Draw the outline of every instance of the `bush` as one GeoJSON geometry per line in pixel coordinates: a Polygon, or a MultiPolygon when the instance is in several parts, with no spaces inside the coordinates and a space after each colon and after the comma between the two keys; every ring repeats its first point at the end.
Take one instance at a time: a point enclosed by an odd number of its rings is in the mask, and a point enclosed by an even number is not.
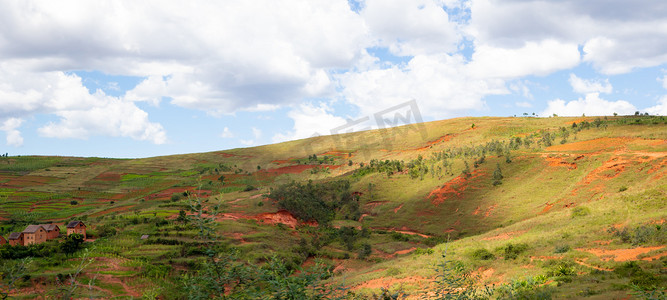
{"type": "Polygon", "coordinates": [[[571,212],[572,219],[573,218],[586,216],[590,214],[590,209],[586,207],[582,206],[578,206],[574,208],[573,208],[571,212]]]}
{"type": "Polygon", "coordinates": [[[73,205],[77,205],[78,203],[78,201],[74,200],[70,201],[70,204],[73,205]]]}
{"type": "Polygon", "coordinates": [[[619,188],[619,192],[623,192],[627,190],[629,188],[627,186],[623,186],[619,188]]]}
{"type": "Polygon", "coordinates": [[[565,244],[566,245],[557,245],[555,248],[554,253],[565,253],[571,250],[571,248],[570,246],[565,244]]]}
{"type": "Polygon", "coordinates": [[[520,254],[524,252],[529,248],[527,244],[523,243],[515,244],[509,243],[503,247],[499,249],[503,255],[505,260],[516,259],[520,254]]]}
{"type": "Polygon", "coordinates": [[[495,254],[494,256],[491,252],[484,248],[478,248],[480,249],[475,249],[470,255],[472,259],[479,260],[490,260],[495,259],[495,254]]]}
{"type": "Polygon", "coordinates": [[[364,243],[359,250],[358,254],[358,258],[361,259],[366,259],[372,253],[372,249],[370,244],[366,243],[364,243]]]}

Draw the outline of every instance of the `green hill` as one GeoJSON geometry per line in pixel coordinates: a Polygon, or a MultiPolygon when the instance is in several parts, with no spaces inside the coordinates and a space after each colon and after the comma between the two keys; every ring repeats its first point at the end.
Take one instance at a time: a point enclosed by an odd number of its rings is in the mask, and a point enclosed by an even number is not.
{"type": "Polygon", "coordinates": [[[141,159],[125,159],[25,156],[0,158],[0,236],[22,231],[28,224],[56,223],[62,226],[71,220],[84,220],[91,238],[76,253],[65,252],[60,239],[32,247],[0,247],[3,290],[13,296],[31,298],[40,295],[67,295],[74,286],[74,297],[145,297],[184,298],[197,295],[249,298],[283,295],[316,295],[319,288],[354,299],[395,292],[415,299],[441,291],[443,277],[462,284],[453,294],[493,287],[491,298],[562,298],[619,299],[664,293],[667,283],[667,230],[664,224],[667,214],[667,118],[650,116],[539,118],[460,118],[392,128],[312,138],[259,147],[141,159]],[[301,294],[290,289],[307,286],[301,294]],[[8,279],[17,274],[21,277],[12,282],[8,279]]]}

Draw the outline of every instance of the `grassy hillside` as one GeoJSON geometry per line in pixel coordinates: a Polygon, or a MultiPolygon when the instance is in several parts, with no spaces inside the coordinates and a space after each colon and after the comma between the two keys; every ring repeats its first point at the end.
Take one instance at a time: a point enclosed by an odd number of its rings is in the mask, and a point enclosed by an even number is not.
{"type": "Polygon", "coordinates": [[[53,223],[63,226],[70,220],[84,220],[92,237],[75,253],[64,251],[60,240],[25,248],[0,247],[3,290],[12,296],[30,298],[45,294],[54,297],[72,292],[77,297],[155,297],[176,298],[223,293],[208,285],[212,268],[227,274],[216,286],[224,286],[227,297],[265,297],[299,281],[311,297],[318,287],[344,287],[330,294],[361,299],[381,292],[402,294],[412,298],[438,294],[441,278],[465,278],[476,284],[453,290],[458,292],[494,286],[491,298],[563,298],[620,299],[665,291],[667,275],[667,229],[663,227],[667,213],[667,118],[635,115],[630,117],[528,118],[461,118],[386,129],[312,138],[259,147],[204,153],[129,160],[63,157],[0,157],[0,235],[6,237],[30,224],[53,223]]]}

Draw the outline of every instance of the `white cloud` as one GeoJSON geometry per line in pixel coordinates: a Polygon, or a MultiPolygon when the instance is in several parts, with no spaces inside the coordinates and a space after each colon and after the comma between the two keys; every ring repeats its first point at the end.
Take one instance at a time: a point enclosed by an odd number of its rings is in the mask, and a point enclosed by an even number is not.
{"type": "Polygon", "coordinates": [[[527,42],[538,42],[547,37],[565,44],[583,45],[584,61],[591,62],[595,68],[606,74],[616,74],[629,72],[635,68],[656,66],[667,62],[667,17],[667,2],[651,0],[629,1],[615,0],[611,2],[607,1],[550,0],[501,1],[491,0],[472,0],[470,27],[466,30],[476,39],[476,43],[489,45],[502,48],[516,48],[527,42]]]}
{"type": "Polygon", "coordinates": [[[667,116],[667,95],[664,95],[658,102],[655,106],[647,108],[645,111],[652,115],[656,115],[667,116]]]}
{"type": "Polygon", "coordinates": [[[461,37],[461,33],[457,29],[457,24],[450,21],[448,15],[438,1],[424,0],[368,0],[364,2],[365,6],[361,13],[376,43],[380,46],[388,47],[393,54],[401,56],[410,56],[420,54],[429,54],[456,51],[456,46],[461,37]]]}
{"type": "Polygon", "coordinates": [[[231,131],[228,127],[224,127],[223,131],[220,135],[221,138],[233,138],[235,136],[233,132],[231,132],[231,131]]]}
{"type": "Polygon", "coordinates": [[[613,87],[606,78],[604,82],[593,80],[588,80],[577,77],[575,74],[571,73],[569,78],[569,82],[575,92],[582,94],[593,93],[604,93],[608,94],[612,92],[613,87]]]}
{"type": "MultiPolygon", "coordinates": [[[[161,125],[149,121],[147,113],[137,107],[133,103],[119,98],[108,96],[99,90],[92,94],[82,85],[81,78],[75,75],[61,72],[38,72],[22,71],[19,65],[8,63],[1,63],[0,72],[0,117],[24,117],[39,114],[52,114],[61,118],[57,123],[50,123],[38,129],[39,133],[45,137],[68,138],[86,138],[93,135],[125,137],[129,137],[138,140],[144,140],[159,144],[166,142],[166,133],[161,125]]],[[[23,141],[17,131],[12,131],[12,143],[17,144],[23,141]]]]}
{"type": "Polygon", "coordinates": [[[306,138],[318,135],[326,135],[331,134],[331,130],[342,125],[346,124],[345,119],[333,115],[333,110],[325,103],[320,103],[317,105],[308,103],[304,103],[289,112],[288,115],[294,122],[294,126],[292,131],[284,134],[276,134],[273,138],[273,142],[280,142],[290,140],[306,138]]]}
{"type": "Polygon", "coordinates": [[[459,55],[439,54],[441,55],[417,55],[404,65],[394,65],[389,68],[377,68],[355,72],[348,72],[337,77],[343,88],[342,93],[345,98],[359,107],[362,115],[370,115],[382,109],[396,105],[415,99],[422,114],[433,117],[441,118],[474,109],[481,109],[485,107],[482,97],[492,94],[506,94],[510,92],[505,88],[503,80],[472,77],[468,75],[468,70],[463,57],[459,55]]]}
{"type": "Polygon", "coordinates": [[[617,113],[621,115],[633,114],[637,110],[634,105],[624,100],[612,101],[608,101],[600,98],[598,93],[589,93],[584,98],[567,102],[560,99],[549,101],[546,109],[539,114],[542,116],[550,116],[555,113],[560,116],[580,116],[584,114],[588,116],[592,116],[613,115],[613,113],[617,113]]]}
{"type": "Polygon", "coordinates": [[[0,28],[0,59],[23,61],[30,70],[96,70],[109,74],[145,76],[145,80],[126,95],[128,100],[158,103],[165,97],[171,99],[171,103],[184,107],[208,111],[215,114],[230,113],[240,110],[253,110],[296,102],[302,97],[320,97],[334,93],[334,86],[329,77],[329,70],[351,66],[366,45],[370,43],[362,18],[351,10],[346,0],[230,1],[217,2],[197,1],[185,4],[179,1],[109,1],[82,4],[77,1],[62,1],[56,5],[46,2],[20,2],[6,3],[0,13],[3,24],[0,28]]]}
{"type": "Polygon", "coordinates": [[[12,146],[18,147],[23,145],[23,138],[20,131],[16,128],[19,128],[24,121],[23,119],[15,118],[9,118],[4,121],[0,127],[0,131],[5,131],[6,137],[7,145],[12,146]]]}
{"type": "Polygon", "coordinates": [[[504,78],[514,78],[529,75],[537,75],[542,76],[547,75],[555,71],[572,68],[580,63],[580,54],[576,43],[563,43],[556,40],[543,40],[538,42],[527,42],[519,48],[502,48],[481,44],[477,46],[472,58],[470,65],[471,74],[479,78],[487,78],[491,77],[504,78]]]}

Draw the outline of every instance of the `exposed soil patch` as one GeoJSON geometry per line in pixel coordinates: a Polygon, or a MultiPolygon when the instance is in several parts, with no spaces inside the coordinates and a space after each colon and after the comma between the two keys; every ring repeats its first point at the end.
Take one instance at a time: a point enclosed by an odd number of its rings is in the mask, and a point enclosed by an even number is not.
{"type": "Polygon", "coordinates": [[[617,148],[621,147],[629,142],[634,139],[630,138],[611,138],[605,137],[596,139],[563,144],[551,146],[546,148],[547,151],[588,151],[592,152],[599,151],[612,148],[617,148]]]}
{"type": "Polygon", "coordinates": [[[601,249],[597,249],[593,248],[589,249],[580,248],[575,250],[592,253],[597,256],[602,260],[606,261],[609,260],[619,261],[624,261],[637,260],[637,256],[656,250],[662,249],[666,247],[664,246],[657,246],[653,247],[642,247],[627,249],[617,249],[613,250],[601,249]]]}
{"type": "Polygon", "coordinates": [[[604,268],[592,265],[589,264],[584,261],[586,260],[575,260],[575,264],[576,263],[580,265],[588,267],[594,269],[602,271],[613,271],[613,269],[604,268]]]}
{"type": "Polygon", "coordinates": [[[416,247],[413,247],[408,249],[396,251],[394,254],[397,255],[402,255],[410,253],[416,250],[416,247]]]}
{"type": "Polygon", "coordinates": [[[378,206],[388,203],[390,201],[370,201],[363,205],[368,209],[372,209],[377,207],[378,206]]]}
{"type": "Polygon", "coordinates": [[[485,213],[484,218],[485,216],[485,218],[490,216],[492,212],[492,211],[499,205],[495,204],[489,207],[485,213]]]}
{"type": "Polygon", "coordinates": [[[394,213],[397,213],[403,206],[403,204],[400,204],[399,206],[394,209],[394,213]]]}
{"type": "Polygon", "coordinates": [[[396,232],[404,234],[413,235],[417,235],[424,238],[428,238],[431,236],[424,234],[420,233],[412,230],[404,226],[399,229],[393,228],[373,227],[372,228],[372,229],[377,230],[382,230],[396,232]]]}
{"type": "Polygon", "coordinates": [[[463,193],[468,187],[470,181],[484,174],[476,170],[475,170],[470,178],[467,178],[463,175],[458,176],[445,183],[442,187],[436,189],[430,192],[427,198],[430,199],[433,205],[437,206],[443,202],[448,199],[460,197],[463,193]]]}
{"type": "Polygon", "coordinates": [[[395,285],[404,283],[408,283],[417,284],[421,288],[430,283],[431,279],[423,277],[417,276],[411,276],[403,278],[381,278],[373,279],[352,287],[353,290],[356,290],[364,288],[368,289],[377,290],[381,288],[390,288],[395,285]]]}
{"type": "MultiPolygon", "coordinates": [[[[568,157],[570,156],[554,156],[542,154],[544,155],[542,155],[548,163],[549,166],[558,167],[566,167],[571,170],[576,169],[577,169],[577,164],[574,162],[569,162],[565,160],[570,158],[568,157]]],[[[582,157],[583,159],[583,156],[579,156],[582,157]]]]}
{"type": "Polygon", "coordinates": [[[103,181],[116,182],[121,180],[121,178],[122,174],[118,173],[106,172],[104,172],[93,178],[93,180],[103,181]]]}
{"type": "Polygon", "coordinates": [[[296,228],[298,221],[291,213],[286,210],[279,210],[278,212],[272,213],[263,213],[255,216],[254,219],[255,219],[268,224],[283,224],[288,226],[292,228],[296,228]]]}

